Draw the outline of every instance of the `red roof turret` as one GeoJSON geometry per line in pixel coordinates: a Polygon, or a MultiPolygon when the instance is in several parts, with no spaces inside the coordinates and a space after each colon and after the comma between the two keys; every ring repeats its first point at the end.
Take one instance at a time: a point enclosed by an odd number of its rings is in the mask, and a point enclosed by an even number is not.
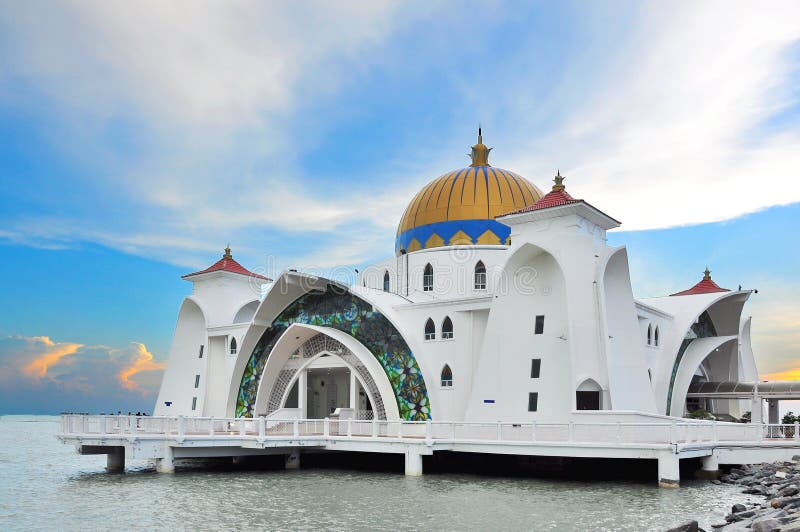
{"type": "Polygon", "coordinates": [[[724,292],[731,291],[728,289],[722,288],[715,283],[711,278],[710,271],[707,266],[704,272],[704,276],[702,280],[689,289],[672,294],[670,296],[678,296],[724,292]]]}
{"type": "Polygon", "coordinates": [[[250,271],[245,268],[235,260],[232,257],[230,247],[226,247],[225,252],[222,258],[211,266],[203,270],[184,275],[181,279],[187,279],[194,276],[218,271],[222,271],[249,276],[266,281],[272,281],[272,279],[250,271]]]}

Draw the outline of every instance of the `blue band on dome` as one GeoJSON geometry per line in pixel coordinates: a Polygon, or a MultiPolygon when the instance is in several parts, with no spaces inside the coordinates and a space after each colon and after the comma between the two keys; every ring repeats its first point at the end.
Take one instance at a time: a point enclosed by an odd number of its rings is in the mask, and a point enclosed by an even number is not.
{"type": "Polygon", "coordinates": [[[454,220],[423,225],[406,231],[398,235],[396,239],[395,251],[399,254],[400,250],[408,251],[414,238],[419,242],[420,249],[427,249],[426,244],[431,237],[436,235],[442,239],[445,245],[451,245],[450,240],[460,231],[467,235],[471,240],[471,244],[477,244],[480,237],[487,231],[491,231],[501,244],[505,244],[511,232],[509,227],[494,220],[454,220]]]}

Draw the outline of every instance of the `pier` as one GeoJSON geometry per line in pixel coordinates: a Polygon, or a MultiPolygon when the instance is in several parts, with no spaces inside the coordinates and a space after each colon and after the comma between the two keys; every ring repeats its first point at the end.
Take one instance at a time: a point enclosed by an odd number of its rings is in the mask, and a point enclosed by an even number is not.
{"type": "Polygon", "coordinates": [[[287,468],[299,468],[304,450],[403,454],[405,458],[405,475],[416,476],[423,474],[423,456],[445,451],[526,456],[574,457],[579,458],[650,459],[658,461],[658,482],[661,487],[678,487],[680,480],[680,459],[702,458],[702,471],[709,476],[717,474],[720,465],[762,463],[788,459],[800,453],[800,433],[798,425],[706,422],[619,412],[610,415],[588,415],[571,423],[520,423],[307,419],[160,417],[62,414],[59,440],[74,445],[79,454],[106,454],[108,471],[123,471],[126,458],[154,460],[158,472],[173,473],[175,459],[285,455],[287,468]]]}

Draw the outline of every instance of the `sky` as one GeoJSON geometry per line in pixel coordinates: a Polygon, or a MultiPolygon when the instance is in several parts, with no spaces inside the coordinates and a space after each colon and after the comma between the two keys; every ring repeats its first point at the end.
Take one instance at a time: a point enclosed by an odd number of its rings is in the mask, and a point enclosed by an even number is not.
{"type": "Polygon", "coordinates": [[[229,242],[238,261],[268,275],[292,267],[340,276],[393,254],[396,226],[408,202],[424,184],[446,171],[465,166],[480,123],[494,165],[513,170],[546,190],[558,169],[569,191],[624,222],[609,241],[628,246],[634,290],[639,298],[662,295],[693,286],[707,265],[720,286],[758,288],[744,311],[753,317],[753,342],[761,374],[773,378],[800,378],[800,254],[797,250],[800,199],[800,2],[772,2],[768,10],[749,2],[428,2],[415,4],[370,2],[161,2],[0,0],[0,269],[7,284],[0,297],[0,413],[46,413],[64,411],[151,411],[181,300],[192,287],[179,276],[214,263],[229,242]]]}

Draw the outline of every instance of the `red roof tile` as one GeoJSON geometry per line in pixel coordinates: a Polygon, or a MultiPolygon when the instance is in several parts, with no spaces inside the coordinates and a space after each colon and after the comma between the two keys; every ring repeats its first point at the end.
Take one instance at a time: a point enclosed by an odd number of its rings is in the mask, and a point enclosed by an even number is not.
{"type": "Polygon", "coordinates": [[[703,279],[691,288],[683,291],[671,294],[671,296],[678,296],[724,292],[731,291],[728,289],[722,288],[719,286],[711,279],[710,272],[707,267],[704,273],[703,279]]]}
{"type": "Polygon", "coordinates": [[[181,279],[186,279],[193,276],[218,271],[224,271],[249,276],[267,281],[272,281],[272,279],[250,271],[245,268],[234,259],[230,253],[230,248],[226,248],[225,253],[222,258],[211,266],[203,270],[184,275],[181,279]]]}
{"type": "Polygon", "coordinates": [[[561,186],[555,186],[553,190],[534,203],[521,209],[504,214],[504,215],[519,214],[558,206],[581,202],[584,200],[574,198],[561,186]]]}

